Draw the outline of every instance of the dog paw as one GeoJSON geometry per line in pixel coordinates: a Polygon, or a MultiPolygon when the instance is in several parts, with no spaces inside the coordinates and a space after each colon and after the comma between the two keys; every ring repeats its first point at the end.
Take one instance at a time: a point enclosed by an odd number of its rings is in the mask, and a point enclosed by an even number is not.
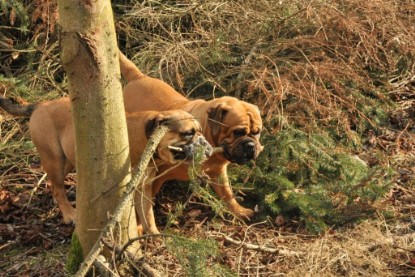
{"type": "Polygon", "coordinates": [[[160,234],[159,230],[155,227],[154,228],[152,227],[146,230],[145,229],[142,224],[138,224],[137,226],[137,230],[138,236],[143,236],[144,234],[151,235],[156,234],[160,234]]]}
{"type": "Polygon", "coordinates": [[[247,220],[249,220],[253,218],[255,214],[254,210],[246,208],[243,208],[237,212],[236,215],[241,218],[247,220]]]}
{"type": "Polygon", "coordinates": [[[68,225],[76,222],[76,210],[72,207],[68,208],[70,209],[62,210],[63,222],[63,223],[68,225]]]}
{"type": "Polygon", "coordinates": [[[146,232],[146,234],[153,235],[155,235],[160,234],[159,230],[155,227],[153,227],[149,228],[146,232]]]}
{"type": "Polygon", "coordinates": [[[231,213],[239,218],[246,220],[248,220],[254,217],[255,213],[255,211],[251,209],[247,208],[245,208],[238,203],[234,197],[227,201],[224,201],[231,212],[231,213]]]}
{"type": "Polygon", "coordinates": [[[249,220],[253,218],[255,214],[254,210],[242,207],[243,206],[239,206],[237,207],[230,207],[232,214],[239,218],[243,220],[249,220]]]}
{"type": "Polygon", "coordinates": [[[142,236],[144,232],[142,224],[138,224],[137,227],[137,232],[138,236],[142,236]]]}
{"type": "Polygon", "coordinates": [[[63,219],[63,223],[67,225],[71,224],[75,224],[76,220],[76,219],[75,215],[71,216],[65,216],[64,214],[63,219]]]}

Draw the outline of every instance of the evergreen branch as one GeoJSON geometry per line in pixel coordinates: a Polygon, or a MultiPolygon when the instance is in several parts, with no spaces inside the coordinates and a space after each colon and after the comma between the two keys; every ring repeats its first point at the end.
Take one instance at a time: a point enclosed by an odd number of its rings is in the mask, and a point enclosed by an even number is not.
{"type": "Polygon", "coordinates": [[[75,276],[80,277],[86,276],[91,266],[97,258],[103,247],[102,240],[108,236],[113,228],[120,222],[120,217],[131,202],[133,194],[137,187],[142,181],[148,165],[156,148],[161,140],[168,130],[168,128],[164,126],[159,126],[154,132],[147,143],[140,161],[136,168],[135,172],[129,182],[120,202],[114,212],[112,217],[107,224],[102,230],[98,239],[85,259],[75,276]]]}

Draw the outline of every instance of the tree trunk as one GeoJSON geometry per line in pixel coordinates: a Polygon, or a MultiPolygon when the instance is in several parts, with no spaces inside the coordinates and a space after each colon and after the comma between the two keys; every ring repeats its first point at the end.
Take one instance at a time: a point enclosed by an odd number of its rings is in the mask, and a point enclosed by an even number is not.
{"type": "MultiPolygon", "coordinates": [[[[67,75],[75,129],[76,147],[77,190],[76,195],[76,227],[75,231],[78,236],[84,256],[88,254],[117,204],[130,177],[130,165],[127,129],[122,94],[115,30],[110,0],[95,1],[89,0],[59,0],[58,4],[62,29],[61,38],[61,59],[67,75]]],[[[119,228],[116,228],[116,242],[123,243],[137,236],[135,214],[132,208],[124,213],[119,228]]]]}

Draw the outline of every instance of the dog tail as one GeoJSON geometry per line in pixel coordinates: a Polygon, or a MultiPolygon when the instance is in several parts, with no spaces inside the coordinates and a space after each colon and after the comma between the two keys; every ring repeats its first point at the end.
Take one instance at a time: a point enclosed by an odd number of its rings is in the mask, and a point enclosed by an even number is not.
{"type": "Polygon", "coordinates": [[[120,51],[119,52],[119,57],[121,73],[124,79],[128,82],[141,78],[145,76],[137,67],[134,63],[130,60],[120,51]]]}
{"type": "Polygon", "coordinates": [[[0,95],[0,107],[8,113],[14,116],[25,117],[30,117],[36,107],[36,104],[22,105],[14,104],[11,100],[7,99],[0,95]]]}

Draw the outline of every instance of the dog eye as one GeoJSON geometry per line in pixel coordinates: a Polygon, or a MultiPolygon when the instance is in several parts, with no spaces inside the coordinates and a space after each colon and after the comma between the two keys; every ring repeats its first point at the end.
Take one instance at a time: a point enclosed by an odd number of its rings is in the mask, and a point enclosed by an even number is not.
{"type": "Polygon", "coordinates": [[[234,130],[233,133],[234,135],[238,137],[247,135],[247,131],[244,129],[236,129],[238,130],[234,130]]]}
{"type": "Polygon", "coordinates": [[[183,132],[180,134],[184,137],[193,137],[195,135],[196,131],[194,128],[189,131],[183,132]]]}
{"type": "Polygon", "coordinates": [[[251,135],[255,136],[260,134],[261,130],[259,129],[255,131],[251,131],[251,135]]]}

